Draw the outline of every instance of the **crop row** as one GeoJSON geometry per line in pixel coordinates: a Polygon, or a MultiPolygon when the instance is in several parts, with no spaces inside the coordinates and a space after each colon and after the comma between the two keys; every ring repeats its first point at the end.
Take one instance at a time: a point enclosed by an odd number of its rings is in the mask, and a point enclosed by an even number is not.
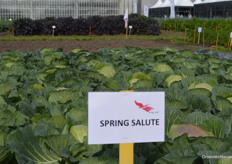
{"type": "Polygon", "coordinates": [[[197,43],[198,39],[198,27],[202,27],[203,30],[200,37],[200,41],[202,44],[203,40],[203,32],[204,30],[204,40],[205,44],[210,45],[220,45],[226,47],[228,46],[229,38],[230,38],[230,34],[232,31],[232,19],[212,19],[214,20],[199,19],[193,18],[195,19],[183,20],[178,19],[174,20],[170,19],[162,22],[161,27],[161,28],[165,30],[180,31],[185,32],[185,29],[188,37],[188,40],[194,43],[194,32],[195,34],[195,43],[197,43]]]}
{"type": "MultiPolygon", "coordinates": [[[[87,18],[80,18],[74,19],[70,17],[66,18],[47,18],[38,20],[24,19],[15,20],[13,25],[14,27],[14,32],[15,36],[22,35],[52,35],[53,31],[52,26],[55,26],[54,33],[56,35],[92,35],[90,34],[99,35],[110,35],[123,34],[127,31],[125,29],[125,25],[122,14],[121,16],[106,16],[108,17],[95,16],[87,18]]],[[[158,23],[156,20],[135,14],[131,14],[129,17],[129,25],[133,27],[130,32],[132,34],[157,35],[161,34],[160,33],[160,28],[158,23]]]]}

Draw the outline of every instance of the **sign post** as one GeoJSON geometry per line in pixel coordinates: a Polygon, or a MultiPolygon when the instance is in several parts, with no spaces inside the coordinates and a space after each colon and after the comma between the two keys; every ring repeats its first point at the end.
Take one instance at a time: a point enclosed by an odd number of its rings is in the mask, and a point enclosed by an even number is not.
{"type": "Polygon", "coordinates": [[[129,29],[129,36],[131,33],[131,31],[133,27],[131,26],[129,26],[130,31],[129,29]]]}
{"type": "MultiPolygon", "coordinates": [[[[119,146],[119,164],[133,164],[134,162],[134,143],[120,143],[119,146]]],[[[129,90],[127,91],[120,91],[123,92],[134,92],[129,90]]]]}
{"type": "Polygon", "coordinates": [[[132,143],[121,143],[119,146],[119,164],[133,164],[134,162],[134,144],[132,143]]]}
{"type": "Polygon", "coordinates": [[[202,31],[202,27],[199,27],[198,30],[199,35],[198,36],[198,45],[200,42],[200,35],[202,31]]]}
{"type": "MultiPolygon", "coordinates": [[[[14,28],[12,23],[12,36],[14,36],[14,28]]],[[[12,21],[11,17],[9,20],[10,21],[12,21]]]]}
{"type": "Polygon", "coordinates": [[[56,27],[54,24],[52,27],[53,31],[52,34],[54,37],[54,30],[56,27]]]}
{"type": "Polygon", "coordinates": [[[123,91],[121,92],[88,92],[88,144],[120,144],[119,152],[120,158],[120,164],[133,164],[134,160],[134,143],[155,142],[164,142],[165,138],[165,92],[143,92],[123,91]]]}

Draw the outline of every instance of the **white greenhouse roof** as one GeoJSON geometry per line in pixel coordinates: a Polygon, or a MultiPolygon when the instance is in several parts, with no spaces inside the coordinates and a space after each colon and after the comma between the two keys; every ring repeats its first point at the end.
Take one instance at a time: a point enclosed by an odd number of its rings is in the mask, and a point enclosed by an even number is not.
{"type": "Polygon", "coordinates": [[[187,6],[185,7],[189,6],[187,7],[193,7],[194,6],[192,1],[190,0],[180,0],[176,2],[175,1],[175,6],[187,6]]]}
{"type": "MultiPolygon", "coordinates": [[[[165,0],[163,3],[162,0],[158,0],[156,4],[150,8],[159,8],[170,7],[171,5],[171,4],[170,0],[165,0]]],[[[175,0],[175,6],[184,6],[188,7],[186,6],[190,7],[193,7],[193,2],[190,0],[175,0]]]]}
{"type": "Polygon", "coordinates": [[[202,1],[202,5],[204,3],[210,3],[223,2],[232,1],[230,0],[206,0],[202,1]]]}
{"type": "Polygon", "coordinates": [[[194,3],[195,4],[199,4],[203,2],[202,0],[195,0],[194,3]]]}
{"type": "Polygon", "coordinates": [[[158,0],[151,8],[158,8],[163,4],[162,0],[158,0]]]}
{"type": "Polygon", "coordinates": [[[170,7],[171,5],[171,4],[170,0],[165,0],[161,6],[159,6],[159,8],[166,7],[170,7]]]}

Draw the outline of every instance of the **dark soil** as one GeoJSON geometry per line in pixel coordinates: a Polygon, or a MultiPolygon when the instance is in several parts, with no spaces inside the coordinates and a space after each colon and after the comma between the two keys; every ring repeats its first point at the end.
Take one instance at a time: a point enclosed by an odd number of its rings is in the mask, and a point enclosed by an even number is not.
{"type": "Polygon", "coordinates": [[[73,49],[78,48],[94,52],[101,48],[110,48],[108,47],[115,48],[122,48],[128,46],[146,48],[151,48],[164,47],[166,46],[171,48],[175,48],[181,50],[186,49],[190,49],[194,51],[196,51],[202,48],[201,46],[190,46],[176,45],[169,43],[171,42],[163,41],[158,41],[138,40],[95,40],[93,41],[0,41],[0,53],[9,50],[14,50],[26,52],[30,51],[34,52],[36,49],[41,48],[51,48],[55,49],[59,48],[63,48],[64,52],[67,52],[73,49]]]}
{"type": "MultiPolygon", "coordinates": [[[[179,50],[188,49],[195,51],[202,49],[202,46],[179,45],[175,45],[170,42],[172,41],[159,41],[137,40],[92,40],[90,41],[0,41],[0,53],[9,50],[28,52],[28,51],[35,52],[36,49],[41,48],[52,48],[54,49],[61,48],[65,51],[63,52],[68,52],[73,49],[77,48],[87,50],[93,52],[94,52],[102,48],[123,48],[127,46],[146,48],[152,48],[163,47],[167,46],[167,47],[179,49],[179,50]]],[[[167,32],[169,31],[165,32],[171,35],[174,32],[167,32]]]]}

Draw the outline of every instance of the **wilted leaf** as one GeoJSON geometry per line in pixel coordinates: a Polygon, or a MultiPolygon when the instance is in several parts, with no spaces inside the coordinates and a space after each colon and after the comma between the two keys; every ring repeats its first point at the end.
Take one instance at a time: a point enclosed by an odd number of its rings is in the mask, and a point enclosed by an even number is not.
{"type": "Polygon", "coordinates": [[[204,137],[213,136],[210,132],[203,128],[197,125],[192,124],[190,123],[191,124],[186,124],[172,125],[170,129],[169,136],[169,137],[173,139],[186,133],[188,134],[188,137],[204,137]]]}
{"type": "Polygon", "coordinates": [[[220,138],[224,136],[224,135],[228,133],[228,127],[224,121],[221,118],[208,113],[198,112],[193,112],[186,116],[184,120],[185,123],[192,123],[198,125],[199,125],[207,130],[215,136],[220,138]]]}

